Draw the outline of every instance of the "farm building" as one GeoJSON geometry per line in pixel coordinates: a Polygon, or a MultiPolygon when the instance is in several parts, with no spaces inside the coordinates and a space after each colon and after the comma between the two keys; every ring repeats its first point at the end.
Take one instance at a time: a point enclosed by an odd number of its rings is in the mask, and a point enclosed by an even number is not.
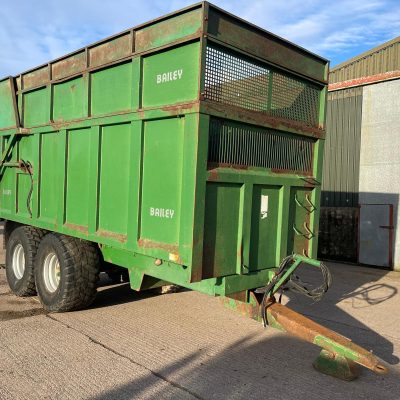
{"type": "Polygon", "coordinates": [[[327,116],[327,134],[322,187],[319,256],[326,258],[350,261],[400,270],[399,196],[400,184],[400,36],[335,67],[330,71],[327,116]]]}

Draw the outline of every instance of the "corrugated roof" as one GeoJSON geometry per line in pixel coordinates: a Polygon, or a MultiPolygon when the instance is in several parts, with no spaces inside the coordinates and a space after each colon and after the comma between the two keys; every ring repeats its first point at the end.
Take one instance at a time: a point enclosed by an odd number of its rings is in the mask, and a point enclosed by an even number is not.
{"type": "Polygon", "coordinates": [[[400,70],[400,36],[395,38],[355,57],[338,65],[331,70],[329,76],[329,83],[341,82],[358,78],[381,74],[388,72],[400,70]]]}

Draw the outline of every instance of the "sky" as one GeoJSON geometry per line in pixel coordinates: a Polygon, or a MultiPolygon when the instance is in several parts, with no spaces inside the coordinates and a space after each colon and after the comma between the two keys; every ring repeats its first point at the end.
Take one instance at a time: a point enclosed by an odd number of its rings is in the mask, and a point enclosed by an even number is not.
{"type": "MultiPolygon", "coordinates": [[[[126,29],[194,3],[197,0],[19,0],[0,0],[0,77],[14,75],[44,63],[126,29]]],[[[400,35],[400,0],[394,0],[260,0],[240,1],[214,0],[213,3],[226,10],[330,60],[332,67],[397,36],[400,35]]]]}

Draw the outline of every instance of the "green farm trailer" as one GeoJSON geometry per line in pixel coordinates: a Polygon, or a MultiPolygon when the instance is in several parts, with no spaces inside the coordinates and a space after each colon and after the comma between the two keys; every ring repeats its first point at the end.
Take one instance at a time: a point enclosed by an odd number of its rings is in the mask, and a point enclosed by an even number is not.
{"type": "Polygon", "coordinates": [[[386,370],[374,356],[346,339],[304,318],[275,301],[274,293],[293,278],[293,271],[302,263],[311,264],[325,273],[326,283],[319,295],[326,290],[329,282],[327,272],[316,259],[321,177],[328,61],[205,2],[202,2],[123,32],[16,76],[0,80],[0,218],[5,219],[6,271],[11,291],[20,296],[37,294],[45,309],[56,312],[74,310],[88,306],[94,299],[99,271],[112,265],[127,269],[131,287],[136,290],[150,289],[171,283],[223,298],[225,303],[254,318],[263,317],[264,323],[293,333],[324,348],[315,366],[322,371],[349,379],[354,376],[354,361],[380,373],[386,370]]]}

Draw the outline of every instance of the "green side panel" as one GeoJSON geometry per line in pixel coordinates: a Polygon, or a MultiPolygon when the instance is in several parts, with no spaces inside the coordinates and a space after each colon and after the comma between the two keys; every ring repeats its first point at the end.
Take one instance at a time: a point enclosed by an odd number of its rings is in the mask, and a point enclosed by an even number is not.
{"type": "MultiPolygon", "coordinates": [[[[5,168],[3,175],[0,181],[0,211],[10,215],[14,214],[16,207],[15,208],[16,196],[16,181],[17,177],[14,168],[5,168]]],[[[0,136],[1,141],[2,153],[6,147],[10,137],[0,136]]],[[[15,151],[9,155],[6,161],[17,161],[17,155],[15,151]]]]}
{"type": "Polygon", "coordinates": [[[128,216],[128,195],[130,190],[135,190],[127,185],[129,178],[130,170],[131,124],[123,124],[119,125],[111,125],[102,127],[101,140],[100,186],[99,207],[99,229],[110,232],[123,234],[127,234],[127,227],[129,223],[128,216]]]}
{"type": "Polygon", "coordinates": [[[316,234],[318,232],[313,232],[313,228],[310,224],[310,212],[313,208],[306,198],[311,199],[312,190],[310,189],[292,187],[291,189],[290,200],[289,225],[288,248],[287,254],[296,253],[302,255],[309,255],[310,241],[313,237],[310,233],[316,234]]]}
{"type": "Polygon", "coordinates": [[[199,96],[199,76],[200,46],[199,41],[191,44],[183,46],[170,50],[161,52],[144,58],[143,63],[143,107],[166,105],[185,101],[196,100],[199,96]]]}
{"type": "Polygon", "coordinates": [[[203,279],[234,274],[236,273],[238,237],[239,223],[240,197],[241,184],[215,183],[207,183],[206,194],[204,231],[203,258],[203,279]]]}
{"type": "Polygon", "coordinates": [[[61,182],[59,178],[59,169],[65,167],[59,162],[61,158],[60,151],[63,146],[62,140],[65,138],[57,132],[42,134],[41,136],[40,155],[40,174],[39,197],[39,218],[45,221],[55,223],[57,218],[57,214],[60,207],[62,207],[62,188],[65,182],[61,182]]]}
{"type": "Polygon", "coordinates": [[[48,123],[50,116],[50,94],[49,90],[46,86],[45,88],[43,88],[24,93],[23,95],[24,119],[24,127],[30,127],[40,125],[48,123]]]}
{"type": "Polygon", "coordinates": [[[86,87],[87,77],[78,77],[62,83],[57,84],[53,86],[53,121],[59,121],[70,120],[87,116],[87,91],[86,87]]]}
{"type": "Polygon", "coordinates": [[[15,210],[15,183],[16,177],[15,170],[11,168],[7,168],[5,171],[0,183],[1,192],[0,193],[0,208],[2,212],[9,213],[13,213],[15,210]]]}
{"type": "Polygon", "coordinates": [[[0,82],[0,128],[5,128],[15,126],[15,117],[12,97],[10,83],[9,79],[0,82]]]}
{"type": "Polygon", "coordinates": [[[151,24],[150,26],[142,28],[136,32],[136,44],[135,42],[136,51],[139,52],[167,44],[179,39],[196,33],[202,27],[202,9],[201,8],[181,14],[160,22],[151,24]]]}
{"type": "Polygon", "coordinates": [[[66,196],[66,223],[87,228],[89,213],[89,209],[95,205],[89,204],[90,170],[90,149],[91,129],[84,128],[68,131],[67,185],[66,196]]]}
{"type": "Polygon", "coordinates": [[[32,164],[33,164],[33,161],[36,154],[36,149],[34,143],[34,136],[32,135],[28,135],[30,136],[25,136],[20,139],[18,143],[18,159],[21,159],[32,164]]]}
{"type": "Polygon", "coordinates": [[[179,240],[180,209],[182,188],[182,173],[184,118],[170,118],[172,119],[157,120],[145,122],[144,127],[143,168],[141,214],[141,239],[145,239],[155,242],[173,245],[177,245],[179,240]]]}
{"type": "MultiPolygon", "coordinates": [[[[110,67],[91,74],[91,111],[92,115],[98,115],[121,111],[130,110],[132,106],[132,62],[110,67]]],[[[139,79],[138,75],[135,79],[139,79]]]]}
{"type": "Polygon", "coordinates": [[[279,205],[281,187],[273,187],[269,186],[255,185],[253,192],[253,201],[251,229],[250,261],[249,270],[251,271],[274,267],[276,266],[277,250],[277,239],[279,234],[278,229],[279,205]]]}

